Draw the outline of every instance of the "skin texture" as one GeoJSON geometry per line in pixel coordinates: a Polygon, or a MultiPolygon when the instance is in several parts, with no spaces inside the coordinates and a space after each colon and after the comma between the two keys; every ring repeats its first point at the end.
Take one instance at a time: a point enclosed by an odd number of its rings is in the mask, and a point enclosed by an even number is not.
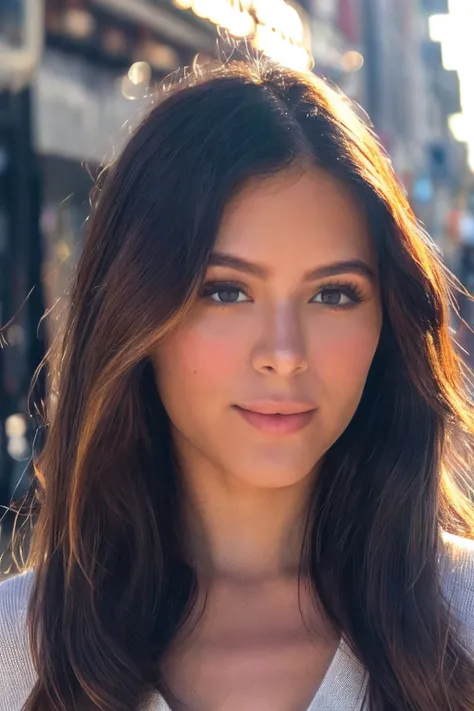
{"type": "Polygon", "coordinates": [[[318,461],[348,425],[358,405],[379,338],[382,318],[376,271],[376,261],[364,216],[347,189],[321,171],[293,168],[266,179],[253,179],[227,206],[214,251],[261,265],[266,274],[247,273],[228,266],[209,266],[204,290],[185,320],[153,353],[158,389],[172,423],[174,437],[195,512],[203,525],[210,567],[218,569],[242,565],[252,567],[252,558],[261,558],[254,544],[260,539],[265,567],[279,567],[288,554],[288,536],[299,516],[318,461]],[[297,432],[283,435],[263,433],[247,422],[234,407],[258,401],[291,400],[316,408],[308,424],[297,432]],[[374,272],[375,279],[353,271],[306,281],[309,272],[334,263],[360,259],[374,272]],[[362,302],[352,302],[345,290],[355,287],[362,302]],[[341,306],[327,305],[328,298],[339,299],[341,306]],[[251,527],[251,545],[244,543],[251,527]],[[231,298],[235,303],[218,303],[231,298]],[[212,281],[225,284],[213,287],[212,281]]]}
{"type": "Polygon", "coordinates": [[[294,167],[269,178],[252,180],[235,196],[226,209],[216,241],[214,255],[229,255],[261,266],[251,273],[218,263],[209,266],[203,290],[185,320],[152,353],[159,392],[172,424],[173,437],[182,468],[186,495],[183,528],[189,555],[208,594],[206,613],[191,635],[178,637],[163,667],[171,689],[193,710],[202,709],[303,709],[320,683],[338,644],[305,593],[301,596],[306,621],[315,634],[312,638],[302,621],[297,599],[297,574],[302,523],[308,492],[317,473],[318,461],[346,428],[357,408],[380,335],[382,318],[375,257],[365,217],[346,188],[320,170],[294,167]],[[236,407],[254,406],[254,402],[296,401],[314,410],[305,426],[293,432],[265,432],[248,422],[236,407]],[[308,279],[308,273],[329,265],[357,260],[366,267],[345,269],[334,275],[308,279]],[[250,675],[248,650],[254,649],[250,675]]]}

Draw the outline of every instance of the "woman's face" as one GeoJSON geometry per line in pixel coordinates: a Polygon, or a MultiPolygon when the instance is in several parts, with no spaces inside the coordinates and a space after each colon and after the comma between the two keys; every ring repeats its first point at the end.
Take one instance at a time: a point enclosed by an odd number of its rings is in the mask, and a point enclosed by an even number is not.
{"type": "Polygon", "coordinates": [[[347,188],[322,171],[290,169],[270,178],[253,180],[227,205],[203,289],[185,320],[154,349],[153,358],[159,392],[170,419],[176,445],[187,466],[202,465],[257,487],[280,487],[293,484],[305,478],[348,425],[357,408],[380,335],[382,317],[375,256],[365,217],[347,188]]]}

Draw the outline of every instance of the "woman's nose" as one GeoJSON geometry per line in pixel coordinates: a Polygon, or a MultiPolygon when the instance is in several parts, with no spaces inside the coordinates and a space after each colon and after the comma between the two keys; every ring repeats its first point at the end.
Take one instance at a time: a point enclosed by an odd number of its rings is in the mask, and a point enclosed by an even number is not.
{"type": "Polygon", "coordinates": [[[252,355],[252,365],[259,372],[265,374],[274,374],[287,377],[304,372],[308,367],[304,334],[300,323],[301,319],[296,309],[284,304],[273,310],[271,314],[267,313],[252,355]]]}

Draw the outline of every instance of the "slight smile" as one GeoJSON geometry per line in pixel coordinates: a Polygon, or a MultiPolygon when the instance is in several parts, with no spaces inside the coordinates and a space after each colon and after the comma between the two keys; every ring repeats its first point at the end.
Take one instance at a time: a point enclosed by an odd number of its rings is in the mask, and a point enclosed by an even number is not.
{"type": "Polygon", "coordinates": [[[287,412],[292,407],[280,407],[284,412],[277,412],[278,405],[273,405],[274,412],[269,412],[273,407],[263,407],[259,410],[240,406],[234,406],[234,409],[251,425],[258,430],[267,434],[280,435],[285,435],[292,434],[301,430],[309,424],[315,413],[315,409],[304,409],[300,406],[296,406],[293,412],[287,412]],[[263,409],[268,411],[262,413],[263,409]]]}

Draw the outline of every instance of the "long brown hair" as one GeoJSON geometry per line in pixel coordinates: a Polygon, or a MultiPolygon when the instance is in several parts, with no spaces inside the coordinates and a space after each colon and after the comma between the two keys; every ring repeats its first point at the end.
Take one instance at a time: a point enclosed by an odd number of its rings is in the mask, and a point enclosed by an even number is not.
{"type": "Polygon", "coordinates": [[[474,513],[466,484],[474,425],[472,410],[464,391],[462,367],[448,334],[450,283],[435,249],[417,222],[404,193],[374,135],[339,94],[317,78],[268,65],[232,64],[194,75],[163,92],[118,159],[104,173],[98,187],[73,290],[68,321],[48,362],[52,389],[46,422],[47,438],[36,464],[35,494],[39,508],[29,563],[35,572],[29,614],[31,643],[38,680],[26,704],[26,711],[135,710],[152,689],[164,690],[159,661],[196,603],[197,579],[182,553],[176,522],[180,493],[167,416],[161,404],[149,358],[152,347],[172,329],[192,302],[203,278],[225,205],[249,177],[270,175],[298,161],[316,164],[348,185],[367,214],[379,260],[384,318],[381,339],[359,407],[346,431],[325,455],[312,496],[301,560],[301,572],[311,577],[314,589],[335,629],[343,634],[369,673],[368,697],[371,711],[473,711],[474,663],[461,644],[442,595],[438,569],[442,529],[474,539],[474,513]]]}

